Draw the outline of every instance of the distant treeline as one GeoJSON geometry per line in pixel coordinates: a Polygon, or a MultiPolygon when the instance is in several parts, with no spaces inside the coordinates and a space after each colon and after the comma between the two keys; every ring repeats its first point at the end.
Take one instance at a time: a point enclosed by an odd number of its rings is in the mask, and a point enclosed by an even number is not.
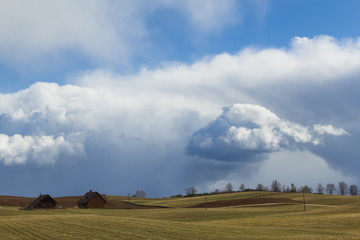
{"type": "Polygon", "coordinates": [[[329,183],[324,186],[320,183],[317,186],[316,190],[314,192],[312,188],[306,185],[297,188],[293,182],[290,186],[282,185],[278,180],[274,180],[269,187],[259,183],[255,189],[251,188],[246,188],[244,182],[239,186],[237,190],[235,190],[231,182],[230,182],[225,186],[224,190],[215,189],[215,190],[211,192],[197,193],[199,191],[193,186],[189,187],[185,189],[185,194],[183,195],[181,194],[169,196],[172,198],[175,197],[187,197],[202,196],[220,194],[236,192],[262,191],[273,192],[296,193],[296,192],[303,193],[311,193],[322,194],[326,193],[331,195],[337,193],[341,195],[346,195],[348,194],[354,196],[358,195],[358,188],[355,184],[349,185],[343,181],[339,182],[336,187],[335,184],[329,183]]]}

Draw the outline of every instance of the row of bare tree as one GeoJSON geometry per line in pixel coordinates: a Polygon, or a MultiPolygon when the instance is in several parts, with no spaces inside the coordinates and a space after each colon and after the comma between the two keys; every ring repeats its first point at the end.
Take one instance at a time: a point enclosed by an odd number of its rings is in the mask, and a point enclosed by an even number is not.
{"type": "MultiPolygon", "coordinates": [[[[237,190],[241,192],[246,191],[260,191],[283,192],[294,192],[313,193],[313,189],[306,185],[302,186],[298,188],[293,183],[289,186],[281,185],[280,181],[274,180],[270,187],[266,186],[262,184],[258,184],[256,189],[246,188],[243,182],[237,190]]],[[[330,183],[323,186],[320,182],[317,186],[315,193],[322,194],[326,193],[332,195],[337,191],[339,195],[345,195],[349,194],[354,196],[358,195],[358,188],[355,184],[349,185],[343,181],[338,183],[337,188],[334,184],[330,183]]],[[[235,192],[234,187],[230,181],[225,187],[225,188],[222,192],[218,189],[210,193],[197,194],[197,189],[193,186],[186,189],[186,196],[204,195],[211,194],[217,194],[227,192],[226,193],[235,192]]]]}
{"type": "MultiPolygon", "coordinates": [[[[330,183],[325,186],[323,186],[320,182],[317,186],[316,191],[315,193],[322,194],[326,193],[331,195],[335,193],[337,189],[339,195],[347,195],[347,193],[354,196],[358,195],[358,187],[354,184],[348,186],[348,184],[343,181],[341,181],[340,183],[339,181],[337,188],[336,188],[335,184],[330,183]]],[[[306,185],[301,187],[297,189],[293,183],[289,186],[286,187],[284,184],[281,188],[281,183],[276,180],[274,180],[271,185],[271,191],[276,192],[296,192],[313,193],[313,189],[310,187],[306,185]]],[[[263,188],[262,189],[262,184],[258,184],[256,191],[257,190],[267,190],[263,188]]]]}

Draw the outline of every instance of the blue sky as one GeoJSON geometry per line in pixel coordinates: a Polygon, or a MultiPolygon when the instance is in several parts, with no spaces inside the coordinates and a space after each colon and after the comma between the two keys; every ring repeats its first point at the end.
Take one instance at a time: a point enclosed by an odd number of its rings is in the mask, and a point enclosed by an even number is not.
{"type": "Polygon", "coordinates": [[[360,30],[356,23],[360,22],[360,3],[356,1],[300,1],[266,0],[218,1],[214,0],[182,1],[165,0],[137,1],[0,1],[0,186],[3,194],[34,196],[41,192],[47,192],[58,196],[80,194],[91,188],[109,194],[126,194],[144,190],[150,197],[182,193],[187,186],[195,185],[201,192],[224,188],[227,182],[255,187],[258,182],[268,186],[274,178],[286,185],[312,185],[334,183],[344,180],[351,184],[360,184],[358,171],[360,154],[356,151],[360,136],[358,128],[360,122],[359,103],[360,30]]]}

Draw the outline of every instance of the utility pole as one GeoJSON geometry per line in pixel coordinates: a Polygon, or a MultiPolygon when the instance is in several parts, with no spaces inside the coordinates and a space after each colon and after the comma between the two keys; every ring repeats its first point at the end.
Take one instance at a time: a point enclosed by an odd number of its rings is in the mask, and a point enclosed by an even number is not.
{"type": "Polygon", "coordinates": [[[306,206],[305,199],[304,190],[302,193],[303,197],[304,209],[305,212],[306,210],[306,206]]]}
{"type": "Polygon", "coordinates": [[[128,192],[128,201],[129,209],[131,209],[130,200],[130,194],[128,192]]]}
{"type": "Polygon", "coordinates": [[[207,199],[205,194],[205,208],[207,211],[207,199]]]}

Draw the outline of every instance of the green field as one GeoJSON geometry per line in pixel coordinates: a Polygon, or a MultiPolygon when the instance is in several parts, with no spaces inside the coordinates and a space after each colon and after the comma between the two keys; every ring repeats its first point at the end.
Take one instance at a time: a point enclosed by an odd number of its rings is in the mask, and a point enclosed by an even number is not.
{"type": "MultiPolygon", "coordinates": [[[[138,199],[132,198],[131,201],[138,204],[165,206],[172,208],[160,209],[66,209],[26,211],[13,207],[0,207],[0,239],[360,239],[360,197],[329,195],[306,194],[307,207],[304,213],[302,204],[278,204],[252,205],[204,209],[184,208],[204,201],[204,197],[151,199],[138,199]]],[[[292,194],[280,193],[248,192],[207,196],[207,201],[227,200],[253,197],[280,198],[286,198],[296,200],[302,200],[302,195],[297,193],[292,194]]],[[[127,197],[109,196],[109,199],[116,199],[127,200],[127,197]]]]}

